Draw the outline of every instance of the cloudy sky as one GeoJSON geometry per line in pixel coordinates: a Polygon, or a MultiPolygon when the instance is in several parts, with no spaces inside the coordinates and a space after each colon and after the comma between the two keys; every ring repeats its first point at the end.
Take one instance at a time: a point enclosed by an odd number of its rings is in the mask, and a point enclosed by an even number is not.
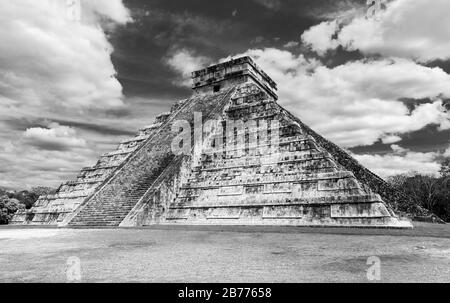
{"type": "Polygon", "coordinates": [[[358,160],[382,176],[412,171],[434,174],[438,172],[443,158],[450,155],[450,124],[448,111],[450,95],[450,0],[392,0],[373,18],[367,20],[365,0],[230,0],[226,1],[196,0],[81,0],[81,19],[67,9],[66,0],[0,0],[0,99],[0,187],[23,188],[39,185],[56,186],[64,180],[73,179],[82,167],[93,165],[102,153],[113,150],[120,141],[135,134],[136,130],[150,123],[157,114],[168,110],[173,103],[190,95],[189,75],[191,71],[231,56],[249,54],[279,85],[279,102],[293,112],[318,132],[352,152],[358,160]]]}

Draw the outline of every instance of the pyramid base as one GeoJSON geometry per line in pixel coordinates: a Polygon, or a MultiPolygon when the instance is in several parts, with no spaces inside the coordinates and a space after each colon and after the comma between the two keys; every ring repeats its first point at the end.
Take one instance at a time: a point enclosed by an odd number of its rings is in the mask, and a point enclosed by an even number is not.
{"type": "MultiPolygon", "coordinates": [[[[351,219],[341,220],[343,219],[335,220],[313,220],[291,219],[265,219],[263,220],[255,218],[256,219],[208,219],[207,221],[197,220],[199,221],[175,220],[164,221],[160,223],[150,224],[153,225],[190,225],[205,226],[209,225],[216,226],[282,226],[311,227],[316,227],[321,228],[321,227],[344,228],[376,228],[399,229],[413,229],[413,226],[411,222],[406,220],[400,220],[396,218],[382,219],[351,219]]],[[[122,225],[120,227],[126,227],[128,226],[122,225]]]]}
{"type": "Polygon", "coordinates": [[[348,207],[343,209],[347,210],[341,213],[330,211],[335,206],[331,205],[310,206],[300,205],[242,206],[220,207],[171,208],[166,213],[162,214],[157,211],[148,210],[134,216],[134,220],[125,220],[119,225],[122,227],[133,227],[159,225],[205,225],[226,226],[230,225],[243,226],[288,226],[311,227],[332,227],[355,228],[379,228],[412,229],[413,225],[410,221],[389,215],[387,212],[374,212],[374,209],[378,209],[376,203],[369,203],[363,212],[350,212],[348,207]]]}

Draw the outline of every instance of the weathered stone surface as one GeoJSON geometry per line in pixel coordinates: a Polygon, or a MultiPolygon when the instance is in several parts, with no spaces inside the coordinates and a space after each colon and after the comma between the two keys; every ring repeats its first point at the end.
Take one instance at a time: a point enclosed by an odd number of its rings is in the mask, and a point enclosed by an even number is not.
{"type": "Polygon", "coordinates": [[[194,94],[191,98],[175,104],[170,112],[158,116],[155,124],[140,131],[137,137],[122,143],[117,151],[103,155],[95,167],[83,170],[76,182],[64,184],[54,197],[43,197],[30,214],[19,214],[14,222],[30,222],[34,224],[54,224],[74,226],[141,226],[158,224],[281,225],[328,226],[411,227],[411,223],[398,220],[389,204],[397,205],[400,195],[388,190],[384,181],[363,167],[344,151],[314,132],[277,103],[276,84],[248,58],[240,58],[193,73],[194,94]],[[192,149],[185,154],[174,154],[172,144],[177,134],[172,131],[173,122],[183,120],[191,126],[192,138],[196,138],[196,117],[201,112],[203,119],[200,123],[201,140],[194,140],[192,149]],[[26,219],[33,214],[34,219],[26,219]]]}

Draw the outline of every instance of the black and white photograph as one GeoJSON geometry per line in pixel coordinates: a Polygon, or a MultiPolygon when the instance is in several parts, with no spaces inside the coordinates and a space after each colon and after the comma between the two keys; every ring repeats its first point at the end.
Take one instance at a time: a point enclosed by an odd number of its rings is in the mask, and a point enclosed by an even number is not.
{"type": "Polygon", "coordinates": [[[276,284],[325,284],[450,283],[450,47],[450,0],[0,0],[0,284],[127,284],[132,283],[173,285],[165,296],[185,302],[232,302],[249,299],[261,302],[279,299],[276,284]]]}

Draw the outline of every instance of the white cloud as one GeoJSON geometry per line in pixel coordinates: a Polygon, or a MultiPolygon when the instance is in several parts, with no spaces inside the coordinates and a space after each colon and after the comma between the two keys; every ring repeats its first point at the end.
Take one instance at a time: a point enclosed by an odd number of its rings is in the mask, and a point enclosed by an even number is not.
{"type": "Polygon", "coordinates": [[[427,62],[438,59],[446,60],[450,58],[450,19],[448,15],[450,4],[449,0],[396,0],[389,3],[386,10],[378,14],[377,19],[367,19],[362,15],[354,19],[342,27],[336,39],[331,39],[333,34],[322,30],[330,25],[328,21],[311,28],[309,32],[320,32],[329,36],[319,38],[325,43],[317,44],[316,37],[310,35],[305,37],[304,41],[319,53],[323,53],[325,49],[335,49],[339,44],[350,50],[359,50],[367,54],[380,54],[384,56],[390,56],[410,58],[420,62],[427,62]]]}
{"type": "Polygon", "coordinates": [[[450,146],[449,146],[446,151],[445,151],[443,155],[445,156],[443,157],[450,157],[450,146]]]}
{"type": "Polygon", "coordinates": [[[334,34],[338,31],[339,26],[337,21],[329,21],[323,22],[318,25],[314,26],[307,30],[302,34],[301,38],[304,43],[308,45],[319,54],[323,55],[330,49],[334,49],[339,45],[337,40],[332,39],[334,34]]]}
{"type": "Polygon", "coordinates": [[[287,42],[283,47],[286,48],[293,48],[299,45],[299,42],[295,41],[291,41],[287,42]]]}
{"type": "Polygon", "coordinates": [[[27,144],[43,149],[52,150],[63,150],[80,147],[86,147],[86,140],[76,137],[76,130],[70,127],[62,126],[57,123],[51,123],[47,128],[30,128],[25,131],[24,136],[27,144]]]}
{"type": "Polygon", "coordinates": [[[403,139],[402,138],[396,135],[386,135],[386,136],[381,138],[383,144],[391,144],[399,142],[403,139]]]}
{"type": "Polygon", "coordinates": [[[0,134],[0,186],[20,188],[38,185],[56,186],[63,180],[70,178],[82,167],[93,163],[105,145],[111,145],[111,138],[95,136],[92,133],[55,123],[48,124],[44,127],[29,126],[45,118],[49,121],[55,120],[88,121],[94,117],[99,125],[111,123],[106,114],[109,111],[123,109],[125,105],[121,85],[115,76],[116,72],[111,60],[112,46],[108,41],[104,29],[113,30],[115,26],[131,21],[129,12],[123,4],[122,0],[81,0],[81,20],[69,19],[65,0],[16,0],[14,1],[0,1],[0,123],[3,130],[0,134]]]}
{"type": "MultiPolygon", "coordinates": [[[[82,8],[85,13],[90,14],[99,14],[105,16],[109,18],[113,21],[120,24],[124,24],[128,22],[133,21],[132,20],[128,11],[123,4],[122,0],[81,0],[82,8]]],[[[90,17],[97,21],[97,17],[91,15],[90,17]]]]}
{"type": "Polygon", "coordinates": [[[58,108],[71,108],[81,111],[87,108],[107,108],[123,106],[121,85],[114,76],[116,72],[110,58],[112,48],[99,24],[101,15],[115,22],[124,23],[129,20],[128,12],[120,0],[109,1],[99,0],[82,2],[81,22],[69,20],[62,5],[66,1],[48,0],[44,1],[18,0],[17,1],[0,1],[0,36],[2,40],[0,47],[0,98],[14,103],[12,107],[0,106],[1,111],[15,114],[14,109],[22,110],[26,106],[28,111],[41,111],[46,109],[54,111],[58,108]]]}
{"type": "Polygon", "coordinates": [[[353,155],[359,162],[379,175],[384,178],[398,174],[405,174],[413,172],[418,172],[425,174],[438,175],[441,166],[438,161],[438,159],[441,155],[436,152],[425,153],[415,152],[405,149],[397,145],[391,145],[393,152],[385,155],[353,155]]]}
{"type": "Polygon", "coordinates": [[[172,54],[166,59],[166,63],[175,71],[179,73],[181,78],[175,83],[179,85],[191,87],[192,85],[191,74],[192,72],[203,68],[207,66],[212,61],[209,58],[202,56],[195,55],[193,52],[186,49],[179,49],[172,54]]]}

